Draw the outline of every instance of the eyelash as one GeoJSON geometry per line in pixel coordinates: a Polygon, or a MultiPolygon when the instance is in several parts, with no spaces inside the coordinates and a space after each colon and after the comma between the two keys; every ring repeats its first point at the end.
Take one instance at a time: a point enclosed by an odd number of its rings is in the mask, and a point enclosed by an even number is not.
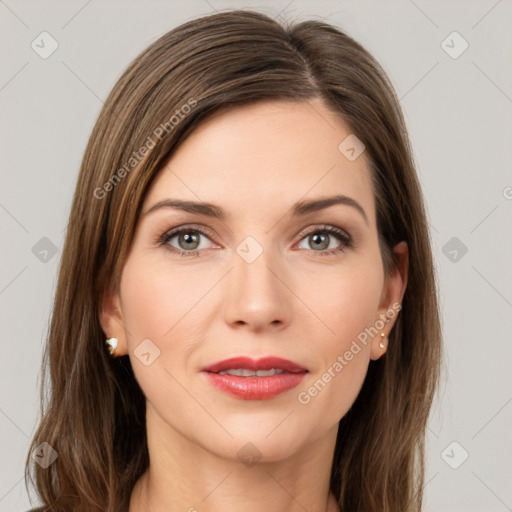
{"type": "MultiPolygon", "coordinates": [[[[308,236],[319,233],[326,233],[333,236],[341,242],[341,245],[335,249],[318,251],[308,250],[319,256],[326,256],[333,255],[339,252],[343,252],[353,246],[353,241],[351,236],[345,231],[333,226],[326,225],[322,228],[314,228],[308,231],[301,233],[301,241],[308,236]]],[[[174,237],[183,233],[199,233],[210,239],[209,233],[199,227],[181,227],[183,228],[172,229],[166,232],[158,239],[158,243],[163,246],[167,246],[172,252],[184,257],[197,257],[201,256],[201,250],[196,249],[188,251],[179,250],[167,243],[174,237]]]]}

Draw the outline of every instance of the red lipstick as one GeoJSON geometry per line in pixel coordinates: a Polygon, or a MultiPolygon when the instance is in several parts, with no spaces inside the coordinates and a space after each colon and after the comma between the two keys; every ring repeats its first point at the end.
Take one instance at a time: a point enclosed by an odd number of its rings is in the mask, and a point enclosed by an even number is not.
{"type": "Polygon", "coordinates": [[[272,398],[299,385],[308,371],[307,369],[291,361],[276,357],[266,357],[256,360],[246,357],[235,357],[212,364],[202,369],[211,384],[218,389],[234,397],[246,400],[263,400],[272,398]]]}

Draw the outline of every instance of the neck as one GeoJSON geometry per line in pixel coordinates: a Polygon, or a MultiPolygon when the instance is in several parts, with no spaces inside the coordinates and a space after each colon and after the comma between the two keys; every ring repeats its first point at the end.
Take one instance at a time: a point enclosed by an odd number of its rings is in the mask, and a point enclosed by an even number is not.
{"type": "Polygon", "coordinates": [[[153,428],[148,423],[148,446],[150,457],[150,466],[138,481],[132,491],[129,512],[175,512],[179,511],[198,512],[214,510],[234,512],[242,509],[246,512],[267,512],[271,510],[286,510],[290,512],[339,512],[337,501],[329,490],[330,475],[337,430],[337,426],[325,436],[300,449],[291,456],[285,459],[246,465],[236,457],[222,457],[209,451],[183,436],[173,429],[160,430],[156,422],[152,422],[153,428]],[[165,439],[160,436],[165,432],[165,439]]]}
{"type": "Polygon", "coordinates": [[[228,483],[230,475],[219,481],[216,487],[212,487],[210,491],[204,490],[203,495],[186,498],[179,491],[170,499],[165,496],[177,490],[172,486],[167,487],[163,493],[157,483],[153,483],[149,469],[137,482],[133,490],[131,498],[129,512],[157,512],[161,511],[173,512],[177,511],[198,512],[213,510],[222,510],[226,512],[238,511],[243,507],[244,512],[261,512],[271,510],[285,510],[292,512],[340,512],[336,497],[331,493],[321,495],[312,491],[312,495],[306,495],[295,489],[299,497],[298,499],[276,480],[272,486],[261,485],[255,489],[261,493],[251,492],[254,488],[241,488],[236,486],[235,479],[228,483]],[[276,497],[276,489],[281,491],[281,497],[276,497]],[[267,499],[269,491],[273,499],[267,499]],[[223,487],[222,491],[218,490],[223,487]]]}

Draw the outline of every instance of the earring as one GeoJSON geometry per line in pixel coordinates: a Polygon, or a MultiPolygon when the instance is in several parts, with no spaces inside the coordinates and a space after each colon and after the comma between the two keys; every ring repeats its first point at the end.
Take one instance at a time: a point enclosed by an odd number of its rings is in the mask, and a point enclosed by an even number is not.
{"type": "Polygon", "coordinates": [[[385,349],[386,348],[384,344],[385,335],[384,332],[382,332],[380,333],[381,339],[381,341],[379,345],[381,349],[385,349]]]}
{"type": "Polygon", "coordinates": [[[114,337],[106,340],[106,343],[108,347],[109,352],[111,356],[115,357],[115,352],[117,348],[118,344],[118,339],[114,337]]]}

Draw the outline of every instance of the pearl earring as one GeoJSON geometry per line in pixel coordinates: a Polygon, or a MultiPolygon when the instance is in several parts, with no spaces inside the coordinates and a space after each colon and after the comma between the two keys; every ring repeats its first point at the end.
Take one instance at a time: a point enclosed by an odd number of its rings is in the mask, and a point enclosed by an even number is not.
{"type": "Polygon", "coordinates": [[[382,331],[380,334],[381,337],[381,341],[379,345],[381,349],[385,349],[386,348],[384,344],[385,335],[382,331]]]}
{"type": "Polygon", "coordinates": [[[117,348],[118,344],[118,339],[114,337],[106,340],[106,343],[108,347],[110,355],[115,357],[115,352],[117,348]]]}

